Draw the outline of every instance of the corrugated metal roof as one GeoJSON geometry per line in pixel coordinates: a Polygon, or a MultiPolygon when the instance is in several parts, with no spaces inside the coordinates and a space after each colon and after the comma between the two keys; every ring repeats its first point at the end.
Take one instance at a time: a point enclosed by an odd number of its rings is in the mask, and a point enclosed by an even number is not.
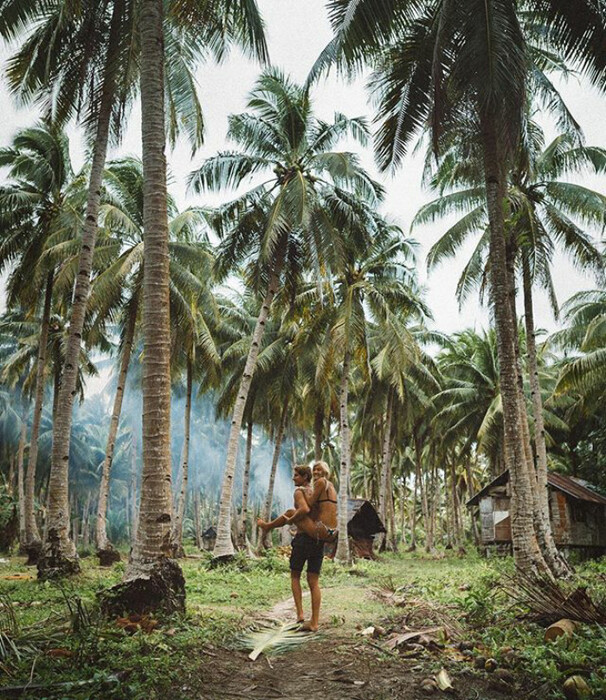
{"type": "MultiPolygon", "coordinates": [[[[548,484],[553,487],[579,500],[606,505],[606,497],[579,483],[572,478],[553,472],[548,472],[548,484]]],[[[506,470],[488,484],[472,498],[467,501],[466,506],[477,505],[482,497],[488,494],[491,488],[507,483],[509,476],[508,470],[506,470]]]]}
{"type": "Polygon", "coordinates": [[[606,497],[580,484],[572,478],[556,473],[548,473],[548,483],[552,486],[580,500],[592,502],[606,505],[606,497]]]}

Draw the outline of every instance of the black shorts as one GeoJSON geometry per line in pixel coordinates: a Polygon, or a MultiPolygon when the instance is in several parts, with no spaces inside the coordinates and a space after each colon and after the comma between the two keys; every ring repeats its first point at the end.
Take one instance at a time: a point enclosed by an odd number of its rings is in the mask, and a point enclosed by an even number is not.
{"type": "Polygon", "coordinates": [[[320,574],[323,559],[324,549],[324,542],[312,538],[304,533],[299,533],[292,539],[292,550],[290,558],[290,567],[291,571],[300,572],[302,571],[307,561],[307,573],[320,574]]]}

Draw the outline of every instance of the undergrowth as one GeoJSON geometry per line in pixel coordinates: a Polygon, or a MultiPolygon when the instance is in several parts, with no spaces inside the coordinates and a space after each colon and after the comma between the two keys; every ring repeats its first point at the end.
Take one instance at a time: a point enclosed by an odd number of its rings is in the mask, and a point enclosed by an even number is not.
{"type": "MultiPolygon", "coordinates": [[[[97,567],[95,557],[83,559],[81,575],[62,584],[38,583],[20,558],[0,564],[0,686],[28,687],[36,698],[146,698],[187,697],[187,678],[199,677],[202,669],[211,669],[213,657],[221,654],[263,612],[290,595],[288,560],[274,551],[254,561],[238,554],[230,564],[213,568],[209,555],[182,560],[187,590],[187,614],[162,620],[152,634],[139,630],[130,635],[113,620],[103,620],[97,606],[97,592],[119,581],[125,566],[121,562],[109,570],[97,567]]],[[[383,590],[405,599],[427,600],[456,619],[474,646],[474,653],[492,657],[522,678],[532,697],[562,698],[562,682],[574,673],[585,677],[596,699],[606,697],[606,630],[597,625],[583,625],[576,634],[547,645],[543,640],[544,628],[526,619],[524,606],[511,599],[501,584],[502,575],[514,572],[510,559],[484,560],[471,553],[462,559],[452,554],[438,558],[409,554],[383,556],[381,562],[359,562],[347,569],[327,561],[321,574],[324,588],[383,590]]],[[[594,562],[578,567],[575,579],[597,600],[606,600],[606,563],[594,562]]],[[[379,606],[351,610],[365,626],[378,611],[387,618],[396,614],[396,608],[386,603],[379,606]]],[[[336,611],[335,620],[350,604],[344,593],[341,611],[336,611]]]]}

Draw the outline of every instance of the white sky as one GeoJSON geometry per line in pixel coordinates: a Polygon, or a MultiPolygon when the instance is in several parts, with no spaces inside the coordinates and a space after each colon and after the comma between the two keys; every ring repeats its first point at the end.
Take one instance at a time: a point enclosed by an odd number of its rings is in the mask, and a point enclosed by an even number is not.
{"type": "MultiPolygon", "coordinates": [[[[226,147],[227,114],[243,111],[247,94],[261,70],[235,53],[219,66],[202,66],[198,73],[199,90],[207,127],[205,147],[191,161],[189,146],[180,144],[169,157],[173,178],[170,187],[180,206],[219,202],[217,198],[185,196],[186,175],[206,157],[226,147]]],[[[322,0],[258,0],[267,26],[267,35],[272,63],[281,68],[295,80],[302,82],[320,51],[330,39],[331,33],[322,0]]],[[[460,312],[454,297],[457,279],[472,245],[462,252],[457,260],[433,272],[428,279],[425,269],[425,253],[445,229],[444,224],[417,230],[414,235],[420,241],[419,260],[420,279],[426,284],[428,302],[435,319],[435,328],[448,333],[470,326],[486,326],[487,318],[474,297],[460,312]]],[[[385,178],[376,174],[371,152],[362,154],[363,163],[387,186],[387,197],[383,211],[408,231],[412,218],[420,206],[432,197],[421,190],[421,158],[409,157],[395,178],[385,178]]],[[[583,127],[588,144],[605,146],[606,98],[573,80],[559,87],[574,115],[583,127]]],[[[329,119],[336,110],[349,116],[372,115],[361,80],[347,85],[332,76],[314,90],[313,96],[316,114],[329,119]]],[[[0,104],[2,119],[0,146],[8,145],[16,130],[35,121],[35,110],[17,109],[7,91],[4,82],[0,82],[0,104]]],[[[554,276],[559,299],[563,301],[579,289],[592,287],[594,282],[579,275],[566,261],[556,258],[554,276]]],[[[109,156],[140,153],[139,111],[136,107],[130,117],[122,146],[109,156]]],[[[537,294],[537,326],[551,330],[555,327],[545,297],[537,294]]],[[[82,165],[84,157],[77,132],[71,129],[73,161],[76,168],[82,165]]],[[[582,183],[604,191],[604,179],[588,178],[582,183]]],[[[8,51],[0,48],[0,62],[3,68],[8,51]]],[[[0,289],[0,311],[4,308],[3,293],[0,289]]]]}

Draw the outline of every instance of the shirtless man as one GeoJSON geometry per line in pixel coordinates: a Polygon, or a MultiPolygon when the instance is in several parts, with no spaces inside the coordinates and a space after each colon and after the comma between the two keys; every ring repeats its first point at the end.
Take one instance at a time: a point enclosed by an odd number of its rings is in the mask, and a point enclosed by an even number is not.
{"type": "Polygon", "coordinates": [[[292,522],[297,526],[297,533],[292,542],[292,551],[290,560],[291,578],[291,586],[297,614],[297,621],[302,623],[302,629],[314,632],[318,630],[321,601],[321,591],[319,585],[319,576],[323,559],[324,541],[333,539],[336,535],[337,515],[336,507],[337,501],[335,488],[328,480],[329,470],[325,462],[316,462],[313,469],[314,481],[313,492],[309,485],[312,473],[310,468],[305,466],[295,467],[293,480],[295,484],[295,508],[289,510],[269,523],[259,519],[256,524],[265,532],[292,522]],[[304,620],[300,576],[306,561],[307,563],[307,581],[310,588],[312,612],[309,622],[304,620]]]}

